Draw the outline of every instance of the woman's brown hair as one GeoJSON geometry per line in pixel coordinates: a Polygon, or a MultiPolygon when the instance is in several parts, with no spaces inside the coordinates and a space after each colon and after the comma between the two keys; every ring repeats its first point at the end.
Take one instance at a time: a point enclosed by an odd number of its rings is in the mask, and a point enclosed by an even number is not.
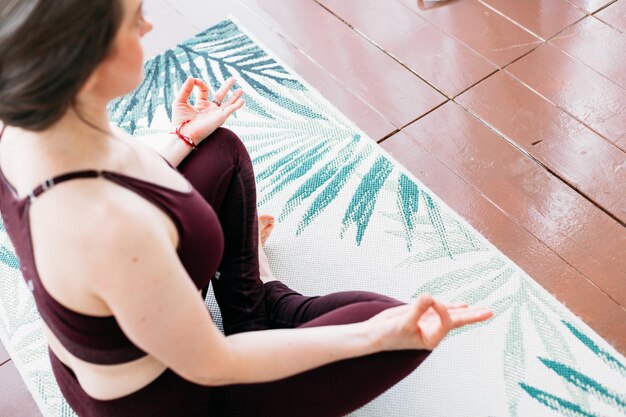
{"type": "Polygon", "coordinates": [[[123,5],[121,0],[0,0],[0,120],[6,125],[37,131],[45,130],[59,120],[73,104],[78,93],[93,71],[109,52],[123,17],[123,5]]]}

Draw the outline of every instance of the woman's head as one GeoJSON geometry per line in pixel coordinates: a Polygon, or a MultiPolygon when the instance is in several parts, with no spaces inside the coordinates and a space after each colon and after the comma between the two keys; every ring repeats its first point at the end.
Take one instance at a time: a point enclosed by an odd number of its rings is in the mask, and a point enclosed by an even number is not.
{"type": "Polygon", "coordinates": [[[69,109],[75,105],[80,106],[80,101],[95,99],[107,101],[132,90],[141,81],[143,56],[139,39],[151,29],[151,25],[144,19],[140,0],[0,0],[0,119],[4,124],[37,131],[48,128],[62,118],[69,109]]]}

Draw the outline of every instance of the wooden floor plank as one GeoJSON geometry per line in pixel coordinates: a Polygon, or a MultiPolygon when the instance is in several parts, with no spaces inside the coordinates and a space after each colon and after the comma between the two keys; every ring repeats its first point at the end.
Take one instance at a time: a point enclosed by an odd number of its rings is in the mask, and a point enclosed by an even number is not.
{"type": "Polygon", "coordinates": [[[402,127],[445,102],[446,98],[396,61],[354,31],[336,17],[316,3],[310,0],[292,0],[288,2],[278,2],[271,0],[243,0],[241,1],[268,24],[288,39],[341,83],[356,96],[373,107],[396,127],[402,127]]]}
{"type": "Polygon", "coordinates": [[[0,367],[0,416],[5,417],[41,417],[42,415],[38,407],[19,374],[12,361],[8,361],[0,367]]]}
{"type": "Polygon", "coordinates": [[[567,0],[572,4],[578,7],[582,10],[589,14],[593,13],[604,7],[609,4],[616,0],[567,0]]]}
{"type": "Polygon", "coordinates": [[[549,42],[590,67],[624,89],[626,95],[626,34],[593,17],[588,17],[566,29],[549,42]]]}
{"type": "Polygon", "coordinates": [[[560,108],[564,110],[626,152],[626,91],[583,63],[568,55],[552,44],[544,44],[524,57],[507,67],[506,71],[560,108]],[[615,123],[624,128],[615,127],[615,123]]]}
{"type": "Polygon", "coordinates": [[[559,32],[585,16],[585,13],[565,0],[524,0],[523,2],[518,0],[479,0],[484,4],[500,13],[543,40],[547,40],[559,32]]]}
{"type": "Polygon", "coordinates": [[[626,34],[626,0],[619,0],[604,9],[595,14],[594,17],[599,19],[626,34]]]}
{"type": "Polygon", "coordinates": [[[507,65],[540,45],[543,41],[476,0],[445,2],[437,2],[409,0],[398,0],[413,12],[429,21],[501,68],[507,65]]]}
{"type": "Polygon", "coordinates": [[[404,6],[394,1],[384,2],[376,0],[316,0],[322,5],[338,16],[368,39],[448,97],[452,98],[497,70],[497,66],[491,63],[463,44],[414,13],[408,13],[404,6]],[[381,24],[372,24],[373,21],[393,22],[393,25],[381,24]]]}
{"type": "Polygon", "coordinates": [[[479,190],[518,224],[535,236],[569,264],[622,306],[626,308],[626,259],[623,255],[626,244],[626,229],[572,189],[513,147],[509,143],[467,112],[457,103],[450,102],[403,130],[471,185],[479,190]]]}
{"type": "Polygon", "coordinates": [[[500,72],[484,81],[455,100],[524,152],[530,155],[567,183],[626,225],[626,155],[610,143],[506,73],[500,72]]]}
{"type": "Polygon", "coordinates": [[[171,48],[196,34],[199,31],[192,25],[165,0],[150,0],[145,2],[144,9],[147,19],[156,24],[152,31],[142,41],[145,57],[148,58],[161,53],[166,49],[171,48]]]}
{"type": "Polygon", "coordinates": [[[493,201],[446,166],[448,162],[429,152],[424,143],[409,136],[402,131],[383,142],[381,146],[468,222],[479,232],[548,291],[624,355],[626,351],[626,336],[623,329],[623,324],[626,320],[626,311],[560,257],[556,253],[517,223],[493,201]]]}

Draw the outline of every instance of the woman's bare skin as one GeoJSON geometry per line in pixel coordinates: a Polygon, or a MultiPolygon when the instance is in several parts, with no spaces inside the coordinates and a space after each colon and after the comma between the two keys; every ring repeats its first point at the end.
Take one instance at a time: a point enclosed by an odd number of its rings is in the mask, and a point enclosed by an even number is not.
{"type": "MultiPolygon", "coordinates": [[[[141,389],[149,384],[165,371],[166,367],[150,355],[127,363],[116,365],[97,365],[80,360],[71,354],[60,342],[43,321],[42,324],[51,349],[59,359],[76,373],[81,383],[85,385],[86,390],[96,399],[107,400],[123,397],[141,389]],[[88,389],[94,386],[94,390],[88,389]]],[[[274,226],[275,217],[265,214],[258,217],[259,243],[259,263],[261,280],[266,283],[275,279],[270,267],[264,248],[265,243],[270,236],[274,226]]]]}
{"type": "Polygon", "coordinates": [[[258,216],[259,232],[259,261],[260,277],[264,284],[265,283],[271,281],[276,280],[271,270],[267,256],[264,247],[266,241],[269,237],[273,229],[275,220],[273,216],[265,214],[258,216]]]}

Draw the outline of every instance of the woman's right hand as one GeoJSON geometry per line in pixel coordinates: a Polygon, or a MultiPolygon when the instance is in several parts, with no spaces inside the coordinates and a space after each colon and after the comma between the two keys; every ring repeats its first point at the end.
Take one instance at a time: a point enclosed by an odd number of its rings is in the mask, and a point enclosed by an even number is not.
{"type": "Polygon", "coordinates": [[[425,349],[432,350],[440,343],[451,330],[470,324],[484,321],[494,316],[491,311],[483,307],[471,307],[466,304],[449,305],[440,303],[428,295],[423,295],[416,300],[416,302],[395,307],[382,311],[365,322],[370,326],[376,340],[377,347],[382,351],[413,349],[425,349]]]}
{"type": "Polygon", "coordinates": [[[177,127],[187,120],[190,120],[182,132],[192,140],[197,145],[223,124],[231,115],[245,104],[242,90],[235,90],[229,98],[224,99],[236,82],[235,78],[229,78],[214,95],[213,99],[209,100],[210,88],[202,79],[189,77],[183,85],[172,105],[172,124],[177,127]],[[189,102],[189,98],[196,88],[198,89],[196,105],[192,106],[189,102]]]}

